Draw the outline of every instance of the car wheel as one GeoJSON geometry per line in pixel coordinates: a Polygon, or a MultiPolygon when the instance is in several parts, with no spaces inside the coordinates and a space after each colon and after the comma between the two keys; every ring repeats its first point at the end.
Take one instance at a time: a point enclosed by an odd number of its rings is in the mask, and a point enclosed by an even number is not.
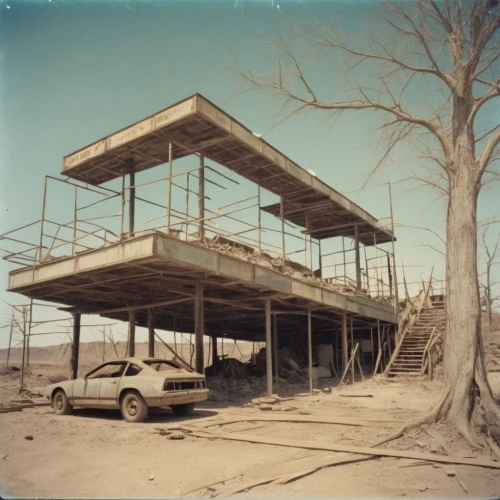
{"type": "Polygon", "coordinates": [[[181,416],[185,416],[189,415],[193,412],[195,405],[195,403],[190,403],[188,404],[172,405],[171,408],[175,414],[181,416]]]}
{"type": "Polygon", "coordinates": [[[127,422],[131,422],[135,423],[144,421],[148,415],[148,407],[141,395],[135,392],[129,392],[122,398],[121,405],[121,412],[123,417],[127,422]]]}
{"type": "Polygon", "coordinates": [[[71,414],[73,408],[68,399],[64,391],[62,390],[58,390],[53,397],[52,404],[53,409],[55,414],[60,415],[67,415],[71,414]]]}

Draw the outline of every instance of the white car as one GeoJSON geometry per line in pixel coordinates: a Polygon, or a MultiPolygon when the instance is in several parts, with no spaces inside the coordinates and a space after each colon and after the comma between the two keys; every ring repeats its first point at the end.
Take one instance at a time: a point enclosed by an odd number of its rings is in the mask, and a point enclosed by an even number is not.
{"type": "Polygon", "coordinates": [[[169,406],[178,415],[189,415],[196,403],[208,399],[208,392],[205,377],[179,365],[173,361],[154,358],[126,358],[105,363],[96,368],[81,378],[61,382],[48,386],[47,398],[51,400],[55,413],[59,415],[70,414],[74,406],[87,408],[106,409],[120,409],[124,419],[129,422],[141,422],[147,418],[149,407],[158,407],[169,406]]]}

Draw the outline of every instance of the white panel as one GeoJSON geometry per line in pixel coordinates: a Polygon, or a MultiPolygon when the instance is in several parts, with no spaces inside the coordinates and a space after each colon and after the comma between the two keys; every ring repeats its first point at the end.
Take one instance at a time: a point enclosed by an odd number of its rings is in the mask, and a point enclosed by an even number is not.
{"type": "Polygon", "coordinates": [[[106,142],[105,138],[104,139],[92,144],[77,152],[64,158],[63,165],[63,169],[64,171],[105,152],[106,142]]]}
{"type": "Polygon", "coordinates": [[[112,149],[123,144],[131,141],[151,131],[153,127],[153,120],[151,117],[140,122],[110,136],[107,141],[108,149],[112,149]]]}
{"type": "Polygon", "coordinates": [[[178,120],[183,118],[188,115],[194,112],[194,98],[191,98],[176,105],[166,109],[159,113],[154,116],[154,128],[157,129],[161,128],[178,120]]]}

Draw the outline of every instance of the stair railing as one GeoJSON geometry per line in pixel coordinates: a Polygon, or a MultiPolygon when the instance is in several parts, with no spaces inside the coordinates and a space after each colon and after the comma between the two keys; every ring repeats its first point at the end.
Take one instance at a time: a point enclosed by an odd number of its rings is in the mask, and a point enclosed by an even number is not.
{"type": "Polygon", "coordinates": [[[430,346],[434,336],[437,326],[434,326],[434,327],[424,350],[423,356],[422,360],[421,371],[420,375],[422,376],[425,372],[427,362],[433,362],[429,359],[428,361],[427,357],[429,353],[430,346]]]}

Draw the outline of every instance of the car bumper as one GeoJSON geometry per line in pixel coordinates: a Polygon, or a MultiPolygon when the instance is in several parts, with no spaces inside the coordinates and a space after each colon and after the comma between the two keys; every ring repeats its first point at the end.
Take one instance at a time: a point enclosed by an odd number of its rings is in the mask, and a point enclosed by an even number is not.
{"type": "Polygon", "coordinates": [[[149,407],[156,407],[195,403],[204,401],[208,399],[208,389],[195,389],[197,390],[192,390],[169,392],[163,392],[161,396],[145,398],[146,402],[149,407]]]}

